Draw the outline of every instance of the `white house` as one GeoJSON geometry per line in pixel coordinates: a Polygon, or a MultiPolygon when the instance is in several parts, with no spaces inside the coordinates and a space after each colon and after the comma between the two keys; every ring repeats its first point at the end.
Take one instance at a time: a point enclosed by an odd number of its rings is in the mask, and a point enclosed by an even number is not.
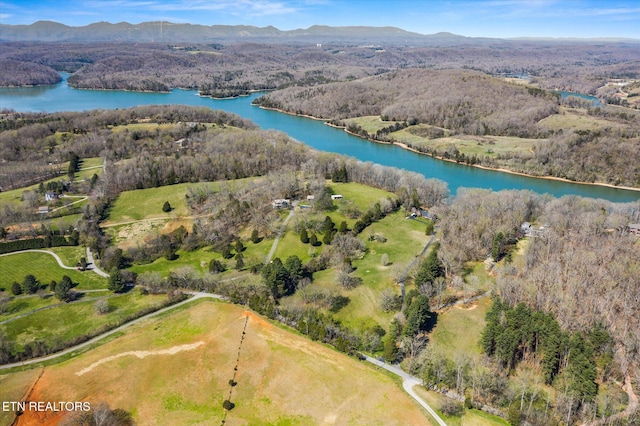
{"type": "Polygon", "coordinates": [[[272,207],[275,208],[289,208],[291,204],[289,199],[275,199],[272,203],[272,207]]]}

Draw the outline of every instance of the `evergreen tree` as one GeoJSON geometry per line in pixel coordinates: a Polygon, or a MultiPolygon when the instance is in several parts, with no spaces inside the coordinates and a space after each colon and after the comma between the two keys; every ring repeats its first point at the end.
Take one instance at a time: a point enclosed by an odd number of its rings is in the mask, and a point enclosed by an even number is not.
{"type": "Polygon", "coordinates": [[[425,295],[419,294],[411,303],[409,309],[406,323],[403,329],[402,334],[406,336],[414,336],[423,331],[427,331],[429,326],[429,319],[431,318],[431,314],[429,304],[429,300],[425,295]]]}
{"type": "Polygon", "coordinates": [[[216,259],[212,259],[209,264],[209,272],[212,273],[217,273],[224,272],[225,268],[223,264],[218,260],[216,259]]]}
{"type": "Polygon", "coordinates": [[[338,231],[339,232],[344,234],[344,233],[348,232],[348,227],[346,221],[342,221],[339,226],[338,231]]]}
{"type": "Polygon", "coordinates": [[[124,291],[126,287],[126,285],[122,277],[120,270],[115,268],[111,270],[110,275],[108,282],[108,289],[116,293],[120,293],[124,291]]]}
{"type": "Polygon", "coordinates": [[[287,292],[288,288],[287,283],[289,279],[289,275],[280,258],[276,258],[262,268],[261,273],[266,286],[268,287],[272,295],[276,300],[288,294],[287,292]]]}
{"type": "Polygon", "coordinates": [[[241,252],[238,252],[235,256],[236,264],[234,269],[241,270],[244,266],[243,256],[241,252]]]}
{"type": "Polygon", "coordinates": [[[427,223],[425,231],[425,234],[428,235],[428,236],[433,234],[435,229],[433,222],[431,220],[427,219],[427,223]]]}
{"type": "Polygon", "coordinates": [[[254,229],[252,232],[251,237],[251,241],[255,244],[259,243],[260,242],[259,233],[257,229],[254,229]]]}
{"type": "Polygon", "coordinates": [[[12,294],[14,295],[18,295],[22,294],[23,290],[21,285],[20,284],[20,283],[14,281],[12,284],[11,289],[12,294]]]}
{"type": "Polygon", "coordinates": [[[330,216],[327,215],[325,218],[323,225],[322,230],[325,234],[334,230],[335,228],[335,224],[332,220],[330,216]]]}
{"type": "Polygon", "coordinates": [[[304,228],[303,228],[300,234],[300,241],[305,244],[309,243],[309,237],[306,229],[304,228]]]}
{"type": "Polygon", "coordinates": [[[22,284],[22,291],[26,294],[31,294],[36,293],[39,289],[40,287],[40,283],[33,274],[29,274],[25,276],[25,277],[22,284]]]}
{"type": "Polygon", "coordinates": [[[290,284],[293,288],[294,291],[298,283],[304,276],[304,272],[302,263],[298,256],[293,255],[288,257],[285,261],[284,266],[288,273],[289,277],[290,284]]]}
{"type": "Polygon", "coordinates": [[[401,336],[402,326],[395,317],[390,323],[389,332],[384,336],[383,341],[383,356],[386,361],[390,363],[394,363],[398,360],[399,350],[397,343],[399,337],[401,336]]]}
{"type": "Polygon", "coordinates": [[[162,207],[162,211],[166,213],[171,211],[173,209],[168,201],[165,201],[162,207]]]}
{"type": "Polygon", "coordinates": [[[73,283],[69,276],[65,275],[59,283],[55,287],[55,291],[54,291],[56,298],[62,301],[68,302],[72,299],[72,295],[71,288],[73,287],[73,283]]]}

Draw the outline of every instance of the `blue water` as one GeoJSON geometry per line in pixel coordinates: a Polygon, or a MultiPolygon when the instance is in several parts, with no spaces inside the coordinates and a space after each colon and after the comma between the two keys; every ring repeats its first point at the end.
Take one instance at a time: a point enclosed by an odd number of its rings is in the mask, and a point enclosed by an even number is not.
{"type": "Polygon", "coordinates": [[[70,88],[66,83],[66,75],[61,83],[49,86],[18,88],[0,88],[0,108],[9,108],[18,111],[47,112],[126,108],[135,106],[153,104],[182,104],[209,107],[235,113],[251,120],[265,129],[275,129],[285,132],[293,138],[319,150],[338,153],[354,157],[360,160],[406,169],[420,173],[427,177],[440,179],[448,183],[449,188],[453,194],[461,187],[478,187],[496,190],[509,189],[528,189],[538,193],[548,193],[555,196],[572,194],[621,202],[636,201],[640,199],[640,192],[597,186],[575,184],[550,180],[532,178],[476,168],[443,161],[408,151],[392,145],[377,144],[349,135],[341,129],[332,128],[319,121],[262,109],[251,105],[252,100],[261,95],[257,93],[250,96],[224,100],[215,100],[198,96],[195,90],[174,90],[170,93],[150,93],[115,91],[78,90],[70,88]]]}
{"type": "Polygon", "coordinates": [[[586,100],[591,101],[595,107],[599,107],[603,105],[602,104],[600,100],[596,97],[589,95],[579,93],[562,91],[557,92],[562,98],[566,98],[570,96],[580,98],[586,100]]]}

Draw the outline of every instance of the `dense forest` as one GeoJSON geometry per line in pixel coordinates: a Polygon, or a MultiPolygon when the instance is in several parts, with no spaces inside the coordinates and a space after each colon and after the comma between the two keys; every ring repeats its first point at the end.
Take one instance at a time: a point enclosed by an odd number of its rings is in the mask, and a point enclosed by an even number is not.
{"type": "MultiPolygon", "coordinates": [[[[219,97],[240,95],[249,90],[275,89],[294,84],[307,86],[332,81],[345,81],[405,68],[474,69],[491,75],[502,76],[527,74],[532,77],[532,83],[544,88],[596,94],[596,90],[614,78],[637,79],[640,60],[637,45],[631,42],[612,43],[608,42],[528,41],[468,38],[451,35],[435,36],[407,45],[407,39],[390,37],[374,42],[384,31],[377,29],[367,32],[365,27],[358,36],[357,31],[345,35],[341,40],[323,41],[320,37],[311,41],[311,31],[302,37],[258,38],[219,38],[204,45],[201,38],[186,43],[178,37],[161,42],[146,40],[111,42],[44,42],[40,41],[4,42],[0,59],[19,61],[47,66],[54,70],[76,73],[70,81],[72,87],[88,88],[162,91],[177,87],[199,89],[204,93],[219,97]]],[[[28,71],[16,79],[23,84],[36,84],[37,80],[30,81],[28,71]]],[[[337,30],[329,28],[325,33],[338,34],[337,30]]]]}
{"type": "Polygon", "coordinates": [[[405,121],[412,124],[422,123],[449,129],[454,133],[478,135],[503,135],[527,137],[537,137],[540,132],[536,125],[538,121],[558,111],[557,98],[552,93],[507,83],[482,73],[464,70],[440,70],[411,69],[393,72],[348,83],[334,83],[311,88],[289,88],[266,95],[256,100],[257,104],[301,114],[306,114],[326,119],[341,119],[361,116],[380,115],[387,121],[405,121]]]}

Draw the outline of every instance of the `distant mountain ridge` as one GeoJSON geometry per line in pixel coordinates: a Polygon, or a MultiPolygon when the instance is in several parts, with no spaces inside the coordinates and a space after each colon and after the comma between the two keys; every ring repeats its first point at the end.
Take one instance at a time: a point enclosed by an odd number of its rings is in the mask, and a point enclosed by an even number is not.
{"type": "Polygon", "coordinates": [[[361,41],[376,42],[389,41],[419,44],[433,42],[456,42],[478,40],[449,33],[440,33],[432,35],[424,35],[389,26],[383,27],[356,26],[336,27],[315,25],[308,28],[283,31],[272,26],[260,27],[241,25],[214,25],[210,26],[191,24],[176,24],[164,21],[146,22],[138,24],[98,22],[83,26],[73,27],[50,21],[39,21],[29,25],[12,25],[0,24],[0,41],[8,42],[13,41],[22,42],[29,41],[52,42],[99,42],[103,41],[140,42],[190,42],[205,43],[219,41],[254,41],[285,42],[294,41],[316,43],[334,41],[361,41]]]}

